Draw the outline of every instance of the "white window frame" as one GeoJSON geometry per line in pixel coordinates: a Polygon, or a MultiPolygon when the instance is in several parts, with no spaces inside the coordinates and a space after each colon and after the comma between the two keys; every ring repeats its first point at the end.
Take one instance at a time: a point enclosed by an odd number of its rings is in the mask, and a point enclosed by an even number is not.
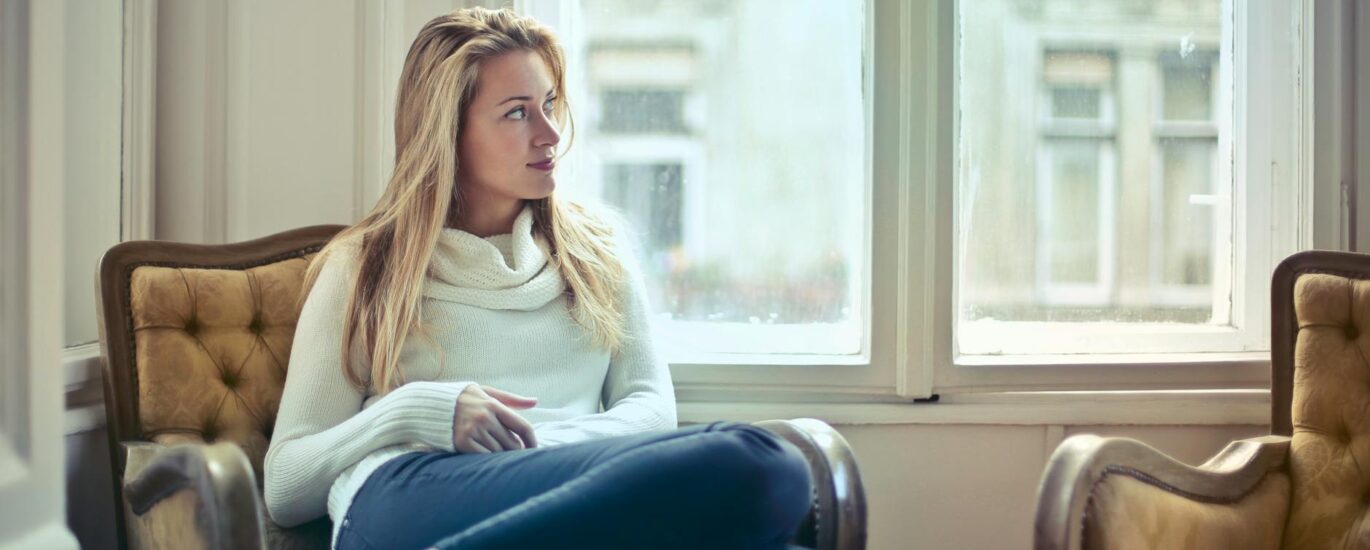
{"type": "MultiPolygon", "coordinates": [[[[773,357],[740,357],[732,364],[678,363],[670,365],[681,401],[765,401],[898,402],[954,393],[1045,390],[1268,388],[1268,352],[1163,353],[1116,355],[957,357],[953,350],[954,303],[954,206],[953,199],[956,0],[910,3],[893,0],[867,0],[867,118],[870,182],[866,236],[871,254],[869,282],[862,291],[862,302],[869,304],[865,352],[855,361],[817,361],[812,357],[793,357],[783,366],[773,357]]],[[[1253,92],[1237,99],[1239,112],[1266,113],[1269,117],[1237,121],[1237,177],[1252,181],[1239,200],[1299,205],[1297,221],[1274,228],[1294,233],[1293,243],[1238,259],[1241,265],[1265,265],[1311,243],[1311,179],[1305,158],[1311,135],[1311,96],[1298,76],[1307,60],[1313,0],[1297,0],[1278,16],[1274,13],[1284,2],[1249,7],[1238,1],[1235,48],[1238,59],[1261,58],[1270,62],[1235,68],[1236,88],[1253,92]],[[1248,130],[1291,128],[1270,134],[1271,140],[1246,141],[1248,130]],[[1292,41],[1301,48],[1273,48],[1292,41]]],[[[563,31],[576,25],[547,10],[550,0],[520,0],[514,6],[563,31]]],[[[1236,280],[1236,293],[1267,285],[1266,274],[1253,271],[1236,280]]],[[[1241,219],[1238,230],[1272,226],[1267,215],[1241,219]]],[[[1252,300],[1255,311],[1269,306],[1252,300]]]]}
{"type": "MultiPolygon", "coordinates": [[[[1236,259],[1234,265],[1233,289],[1229,292],[1224,279],[1215,278],[1214,295],[1233,298],[1230,325],[1191,325],[1172,323],[1116,323],[1098,322],[1076,323],[1024,322],[962,322],[956,329],[967,338],[958,341],[957,356],[970,363],[1010,363],[1073,355],[1113,354],[1122,360],[1137,353],[1116,350],[1145,350],[1149,353],[1237,353],[1268,350],[1268,305],[1265,292],[1242,292],[1242,288],[1257,289],[1268,285],[1268,270],[1259,268],[1249,273],[1242,267],[1248,264],[1236,259]],[[1251,307],[1244,307],[1242,301],[1256,301],[1251,307]]],[[[1063,23],[1051,23],[1032,27],[1026,34],[1036,50],[1060,49],[1058,44],[1096,44],[1102,47],[1121,35],[1127,43],[1154,44],[1158,39],[1148,34],[1146,29],[1096,27],[1085,29],[1063,23]]],[[[1234,249],[1239,253],[1251,247],[1250,253],[1257,257],[1269,256],[1266,246],[1295,248],[1296,231],[1275,229],[1261,234],[1237,232],[1234,249]]],[[[1245,22],[1248,15],[1263,16],[1280,8],[1269,6],[1253,7],[1270,11],[1247,14],[1247,3],[1234,0],[1224,5],[1224,17],[1245,22]]],[[[1258,220],[1269,218],[1270,201],[1238,202],[1248,207],[1237,215],[1258,220]]],[[[1215,105],[1231,104],[1238,109],[1250,89],[1240,85],[1232,86],[1234,97],[1215,96],[1215,105]]],[[[1224,28],[1219,44],[1231,41],[1238,64],[1246,52],[1236,45],[1240,37],[1230,36],[1231,25],[1224,28]]],[[[1220,153],[1230,150],[1225,142],[1219,144],[1220,153]]],[[[1219,80],[1238,82],[1225,73],[1219,80]]],[[[1233,63],[1219,63],[1225,70],[1233,63]]],[[[1214,108],[1225,115],[1228,109],[1214,108]]],[[[1236,147],[1244,146],[1239,138],[1236,147]]]]}
{"type": "MultiPolygon", "coordinates": [[[[1253,208],[1235,222],[1240,238],[1271,235],[1281,236],[1268,246],[1236,251],[1235,266],[1273,266],[1277,259],[1312,245],[1312,177],[1305,153],[1311,140],[1311,84],[1300,78],[1308,60],[1304,54],[1311,50],[1311,0],[1286,3],[1234,3],[1232,16],[1238,24],[1231,28],[1235,63],[1229,64],[1236,92],[1234,111],[1245,114],[1234,121],[1236,181],[1247,183],[1236,190],[1238,204],[1296,205],[1297,213],[1292,224],[1262,208],[1253,208]],[[1298,44],[1298,48],[1275,49],[1271,41],[1281,44],[1298,44]],[[1265,59],[1263,63],[1245,63],[1246,59],[1265,59]],[[1271,138],[1247,140],[1248,134],[1271,138]]],[[[1246,336],[1232,336],[1225,352],[1187,353],[1174,344],[1175,336],[1144,338],[1146,354],[1114,354],[958,356],[949,348],[940,350],[934,366],[934,386],[938,392],[966,392],[1043,389],[1075,389],[1252,388],[1269,387],[1268,342],[1268,269],[1244,269],[1233,278],[1235,295],[1248,297],[1242,304],[1234,304],[1233,318],[1245,319],[1246,336]]],[[[1109,347],[1094,334],[1084,343],[1109,347]]],[[[950,279],[937,282],[941,291],[953,290],[950,279]]],[[[949,320],[954,313],[945,308],[934,315],[949,320]]],[[[943,47],[948,51],[957,46],[946,36],[943,47]]],[[[1221,334],[1220,328],[1198,330],[1221,334]]],[[[954,83],[944,83],[944,89],[954,90],[954,83]]],[[[952,139],[944,127],[942,139],[952,139]]]]}

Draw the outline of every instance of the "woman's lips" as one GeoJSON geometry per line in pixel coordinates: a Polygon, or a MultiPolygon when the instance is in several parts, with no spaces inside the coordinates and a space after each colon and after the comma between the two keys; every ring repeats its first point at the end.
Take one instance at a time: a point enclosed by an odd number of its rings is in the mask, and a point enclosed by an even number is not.
{"type": "Polygon", "coordinates": [[[541,162],[528,164],[530,167],[541,170],[546,171],[551,171],[554,167],[555,163],[553,159],[548,159],[541,162]]]}

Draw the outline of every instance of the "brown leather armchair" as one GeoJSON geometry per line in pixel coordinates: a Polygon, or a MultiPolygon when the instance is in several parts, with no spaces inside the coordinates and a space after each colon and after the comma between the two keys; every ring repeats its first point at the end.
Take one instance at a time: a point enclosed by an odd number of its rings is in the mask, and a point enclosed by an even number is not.
{"type": "MultiPolygon", "coordinates": [[[[292,230],[245,243],[202,245],[152,241],[127,242],[112,247],[100,261],[97,283],[105,396],[120,548],[327,548],[332,527],[327,517],[289,529],[275,525],[266,514],[262,496],[262,463],[269,444],[285,378],[298,311],[296,305],[308,262],[342,226],[316,226],[292,230]]],[[[825,423],[812,419],[762,421],[757,423],[796,444],[808,459],[815,481],[814,503],[794,544],[808,548],[852,550],[865,548],[866,518],[864,492],[853,453],[843,437],[825,423]]]]}
{"type": "Polygon", "coordinates": [[[1136,440],[1083,435],[1066,439],[1052,455],[1040,486],[1035,528],[1035,549],[1187,548],[1370,548],[1370,411],[1370,259],[1370,255],[1313,250],[1291,256],[1277,267],[1272,284],[1272,400],[1271,435],[1236,441],[1198,468],[1185,465],[1136,440]]]}

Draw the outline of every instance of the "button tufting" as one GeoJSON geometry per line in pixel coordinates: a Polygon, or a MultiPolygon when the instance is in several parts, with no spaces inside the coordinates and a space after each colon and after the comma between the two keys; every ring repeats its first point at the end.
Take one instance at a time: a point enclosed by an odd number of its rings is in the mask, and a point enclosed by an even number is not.
{"type": "Polygon", "coordinates": [[[1353,324],[1349,324],[1344,327],[1344,331],[1345,335],[1348,340],[1356,340],[1359,336],[1359,332],[1358,327],[1353,324]]]}
{"type": "Polygon", "coordinates": [[[260,317],[254,316],[248,327],[251,332],[255,334],[259,334],[263,331],[264,327],[260,317]]]}
{"type": "Polygon", "coordinates": [[[235,376],[231,372],[227,371],[223,371],[221,379],[225,386],[232,388],[237,384],[237,380],[235,376]]]}
{"type": "Polygon", "coordinates": [[[1343,424],[1338,432],[1338,441],[1344,446],[1349,446],[1351,442],[1352,437],[1348,427],[1343,424]]]}
{"type": "Polygon", "coordinates": [[[188,334],[195,335],[199,330],[199,324],[197,319],[191,316],[186,322],[184,329],[188,334]]]}

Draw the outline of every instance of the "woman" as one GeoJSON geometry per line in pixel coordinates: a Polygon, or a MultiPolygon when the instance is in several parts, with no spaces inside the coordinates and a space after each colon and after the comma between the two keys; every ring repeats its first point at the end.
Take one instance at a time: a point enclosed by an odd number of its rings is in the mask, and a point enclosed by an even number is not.
{"type": "Polygon", "coordinates": [[[612,223],[554,195],[554,153],[567,118],[563,51],[549,29],[507,11],[468,9],[437,17],[420,31],[405,60],[397,103],[395,173],[373,211],[332,240],[311,263],[272,444],[265,458],[265,500],[271,519],[283,526],[298,525],[328,513],[334,522],[333,543],[336,548],[782,548],[808,509],[811,480],[800,451],[778,437],[749,425],[722,422],[677,429],[673,389],[666,364],[653,351],[641,281],[612,223]]]}

